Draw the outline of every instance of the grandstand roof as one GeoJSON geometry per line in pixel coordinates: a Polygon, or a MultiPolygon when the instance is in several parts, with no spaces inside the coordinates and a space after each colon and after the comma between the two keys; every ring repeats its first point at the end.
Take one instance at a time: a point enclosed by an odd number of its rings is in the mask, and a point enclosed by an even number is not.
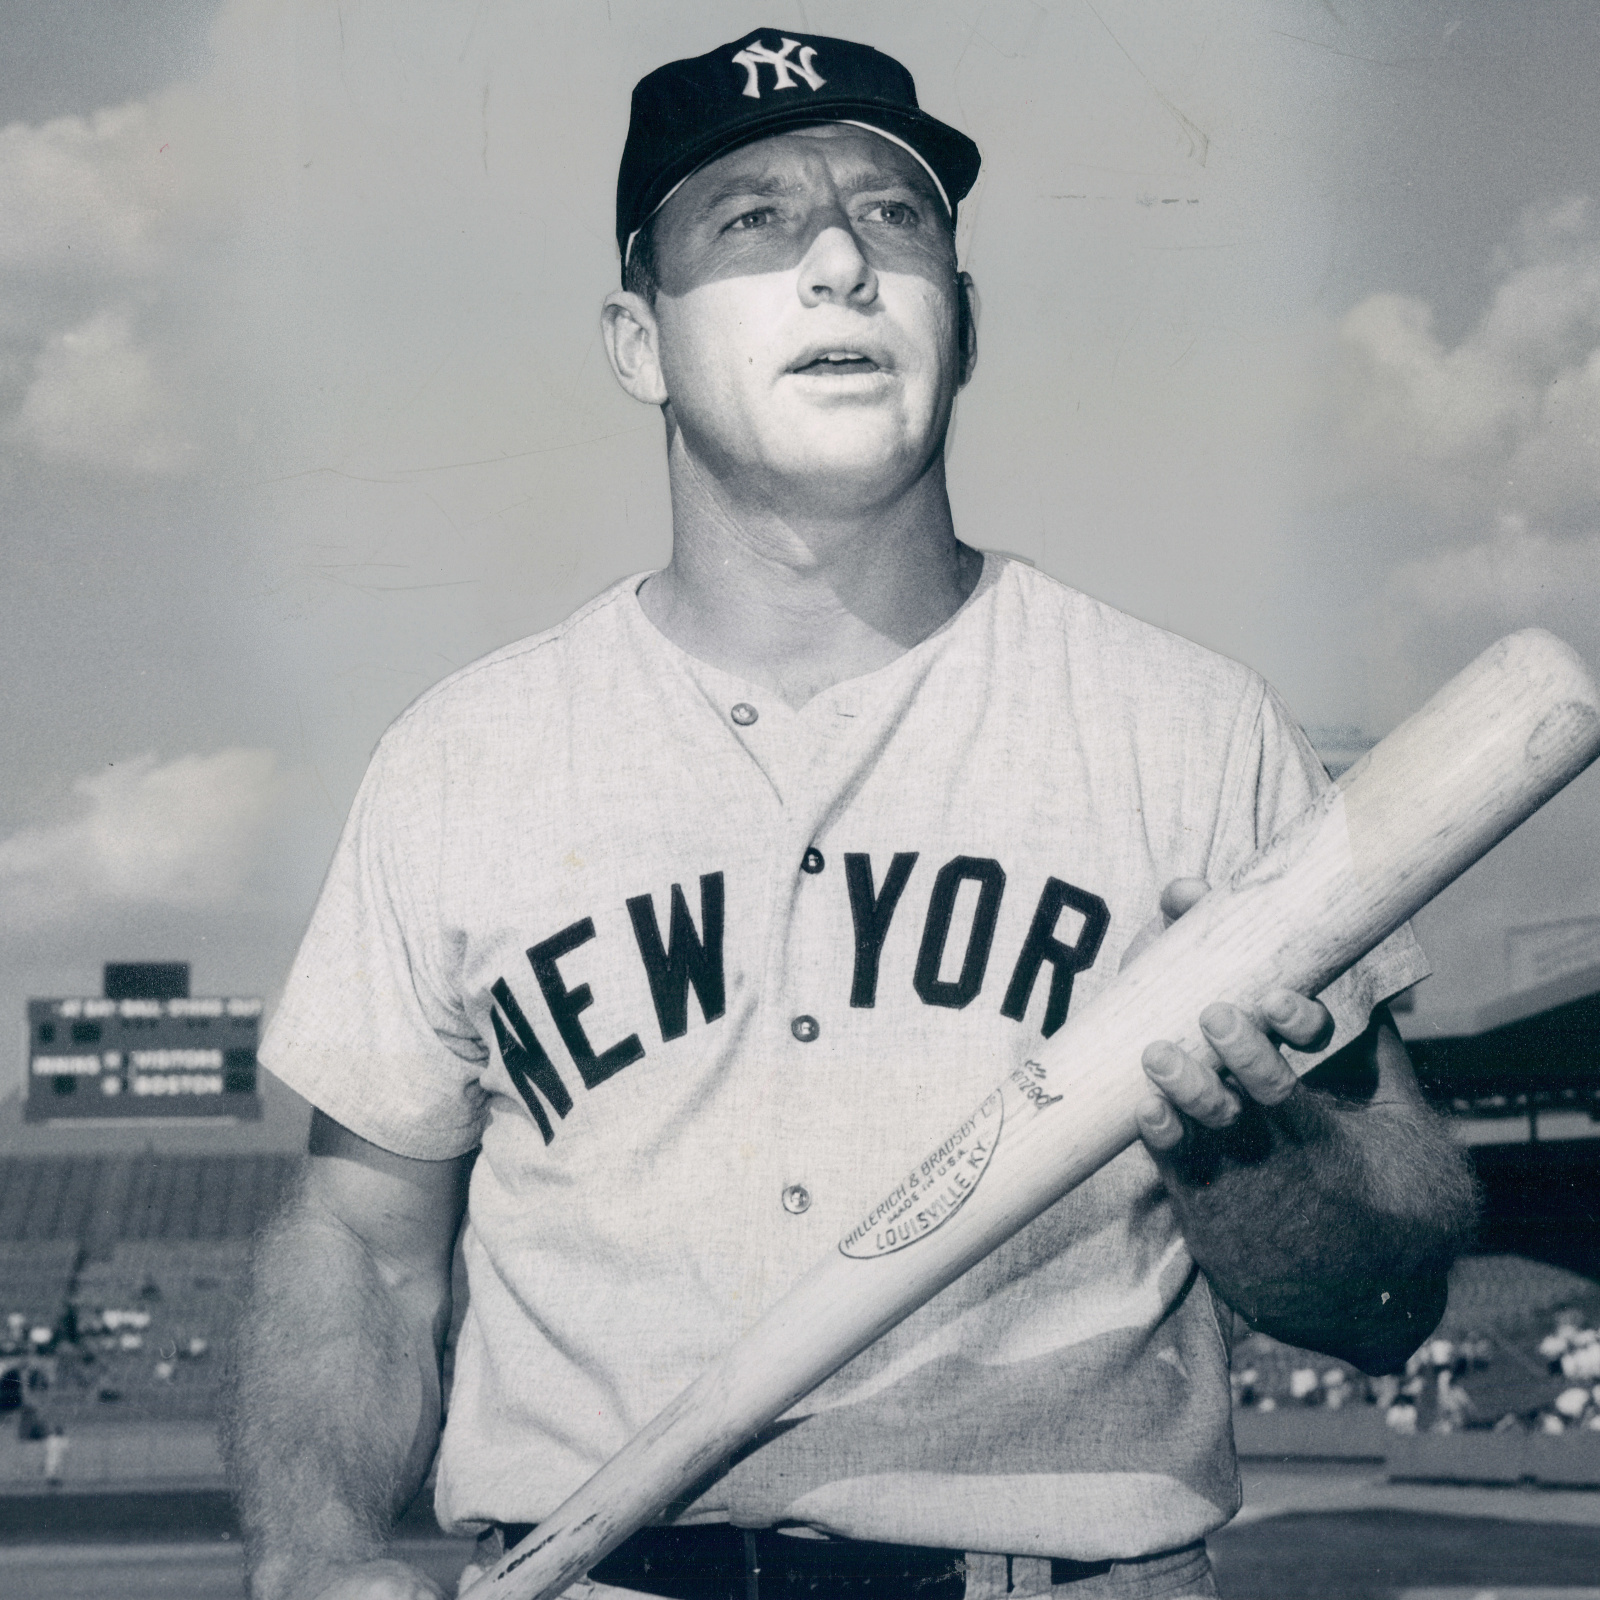
{"type": "Polygon", "coordinates": [[[1482,1035],[1600,993],[1600,964],[1587,964],[1577,970],[1499,993],[1488,993],[1476,1004],[1435,1007],[1412,1013],[1401,1012],[1396,1016],[1400,1031],[1408,1041],[1447,1038],[1468,1038],[1482,1035]]]}

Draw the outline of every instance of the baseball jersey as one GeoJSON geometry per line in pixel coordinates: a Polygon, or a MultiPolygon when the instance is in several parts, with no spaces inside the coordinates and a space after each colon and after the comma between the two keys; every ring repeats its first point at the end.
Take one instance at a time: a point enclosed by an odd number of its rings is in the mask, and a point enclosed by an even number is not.
{"type": "MultiPolygon", "coordinates": [[[[378,745],[262,1053],[269,1067],[334,1119],[391,1152],[436,1160],[478,1149],[463,1239],[471,1292],[440,1456],[436,1508],[448,1528],[544,1517],[882,1201],[894,1175],[931,1150],[1108,980],[1173,877],[1225,878],[1329,781],[1278,700],[1250,670],[1090,599],[1020,563],[989,555],[974,593],[943,627],[885,667],[829,688],[799,708],[682,652],[647,620],[630,577],[556,627],[457,672],[413,704],[378,745]]],[[[1238,1506],[1224,1335],[1152,1161],[1136,1144],[828,1381],[701,1494],[685,1515],[755,1526],[786,1520],[861,1539],[1096,1560],[1176,1548],[1221,1525],[1238,1506]]],[[[1374,1004],[1425,975],[1421,953],[1403,930],[1323,995],[1339,1026],[1330,1050],[1361,1031],[1374,1004]]]]}

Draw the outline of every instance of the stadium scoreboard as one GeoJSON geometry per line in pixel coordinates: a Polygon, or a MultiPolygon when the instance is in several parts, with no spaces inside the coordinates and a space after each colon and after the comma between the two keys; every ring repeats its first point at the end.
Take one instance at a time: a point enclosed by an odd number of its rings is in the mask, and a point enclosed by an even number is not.
{"type": "Polygon", "coordinates": [[[222,1117],[255,1120],[262,1116],[257,1081],[257,1052],[262,1002],[254,997],[36,999],[28,1002],[29,1063],[26,1120],[31,1121],[222,1117]]]}

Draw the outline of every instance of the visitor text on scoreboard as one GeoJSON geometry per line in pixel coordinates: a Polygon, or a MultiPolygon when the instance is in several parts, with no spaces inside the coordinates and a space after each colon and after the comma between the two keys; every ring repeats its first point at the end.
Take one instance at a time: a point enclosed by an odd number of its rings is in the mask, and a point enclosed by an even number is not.
{"type": "Polygon", "coordinates": [[[262,1002],[252,997],[159,999],[72,998],[28,1001],[29,1075],[26,1115],[29,1121],[88,1118],[261,1117],[257,1081],[257,1050],[262,1002]]]}

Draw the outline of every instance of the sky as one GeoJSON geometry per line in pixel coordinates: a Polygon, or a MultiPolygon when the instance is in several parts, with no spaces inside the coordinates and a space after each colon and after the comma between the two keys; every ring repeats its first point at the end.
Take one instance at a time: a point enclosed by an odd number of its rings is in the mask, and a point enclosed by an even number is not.
{"type": "MultiPolygon", "coordinates": [[[[980,289],[980,365],[958,408],[948,462],[958,532],[1261,669],[1309,726],[1381,735],[1501,632],[1540,623],[1600,663],[1600,10],[1580,0],[1503,5],[1363,0],[883,0],[845,4],[198,0],[139,7],[71,0],[0,3],[0,550],[8,612],[0,640],[0,1012],[19,1019],[24,997],[96,992],[105,959],[191,959],[197,993],[277,993],[369,751],[386,724],[432,681],[488,650],[553,623],[615,578],[665,561],[670,535],[660,418],[617,390],[597,341],[597,305],[617,274],[610,215],[631,86],[645,71],[761,27],[857,37],[904,60],[928,109],[976,138],[985,169],[961,216],[960,250],[980,289]]],[[[1600,778],[1592,772],[1418,920],[1437,970],[1417,996],[1441,1018],[1540,967],[1546,945],[1600,961],[1600,778]]]]}

